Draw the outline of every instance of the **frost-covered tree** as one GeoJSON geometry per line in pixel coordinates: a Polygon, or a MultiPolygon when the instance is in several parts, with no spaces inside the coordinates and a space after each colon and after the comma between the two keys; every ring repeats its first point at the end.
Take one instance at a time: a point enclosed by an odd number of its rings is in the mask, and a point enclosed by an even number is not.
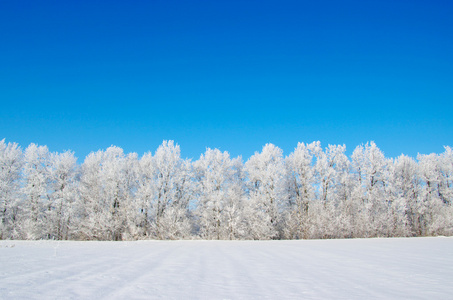
{"type": "Polygon", "coordinates": [[[249,200],[254,212],[258,214],[260,219],[253,217],[251,218],[259,222],[256,224],[251,223],[250,233],[257,232],[261,239],[266,239],[273,238],[284,234],[280,222],[280,208],[287,202],[288,196],[288,181],[287,170],[284,165],[283,155],[281,149],[272,144],[266,144],[261,153],[256,153],[246,162],[245,167],[246,174],[248,181],[249,200]]]}
{"type": "Polygon", "coordinates": [[[101,217],[103,210],[101,202],[103,197],[103,192],[101,174],[101,169],[103,158],[103,151],[98,151],[96,152],[91,152],[85,159],[80,169],[79,196],[75,204],[75,217],[74,224],[77,229],[74,235],[79,239],[89,240],[94,239],[103,239],[104,237],[103,221],[101,217]]]}
{"type": "Polygon", "coordinates": [[[74,204],[77,198],[77,190],[78,176],[77,158],[75,157],[73,152],[68,151],[61,153],[52,153],[50,156],[49,171],[50,187],[51,193],[48,198],[48,208],[46,217],[47,221],[46,230],[51,238],[60,240],[70,238],[71,231],[76,229],[71,228],[74,217],[73,214],[74,204]]]}
{"type": "Polygon", "coordinates": [[[440,166],[439,194],[439,196],[444,204],[451,206],[453,203],[453,149],[447,145],[445,148],[445,152],[441,154],[439,158],[440,166]]]}
{"type": "Polygon", "coordinates": [[[323,238],[330,238],[348,235],[349,231],[349,221],[348,216],[344,214],[344,210],[343,206],[349,206],[345,199],[350,195],[349,186],[349,161],[345,153],[346,147],[343,145],[329,145],[323,152],[319,143],[313,147],[313,152],[316,157],[316,164],[314,165],[315,179],[315,185],[317,188],[315,205],[312,206],[313,210],[311,214],[313,220],[312,224],[312,237],[323,238]]]}
{"type": "Polygon", "coordinates": [[[348,238],[353,237],[353,218],[352,214],[354,205],[352,200],[354,187],[353,180],[353,176],[351,170],[351,162],[345,154],[346,148],[344,145],[335,148],[335,153],[336,151],[334,162],[335,175],[334,184],[334,197],[331,198],[336,208],[334,226],[336,228],[334,237],[339,238],[348,238]]]}
{"type": "Polygon", "coordinates": [[[4,139],[0,141],[0,239],[16,238],[15,231],[15,227],[18,216],[18,208],[19,204],[18,201],[20,193],[20,186],[19,182],[23,159],[21,149],[17,143],[10,143],[6,144],[4,139]]]}
{"type": "Polygon", "coordinates": [[[139,210],[137,192],[139,186],[140,166],[138,156],[136,153],[129,153],[131,154],[125,155],[122,168],[122,182],[121,186],[123,190],[121,202],[123,202],[122,209],[123,214],[122,219],[122,228],[123,226],[121,237],[124,240],[134,240],[141,237],[142,231],[139,225],[139,210]]]}
{"type": "Polygon", "coordinates": [[[237,239],[242,237],[245,233],[245,227],[243,211],[243,201],[244,197],[241,178],[242,166],[241,158],[231,159],[227,151],[222,153],[218,148],[213,150],[208,148],[198,161],[194,162],[194,169],[196,181],[198,185],[197,218],[199,225],[199,232],[201,237],[207,239],[237,239]]]}
{"type": "Polygon", "coordinates": [[[352,155],[352,170],[354,178],[354,185],[352,193],[353,203],[353,212],[354,218],[353,223],[354,231],[353,235],[359,237],[364,237],[379,236],[387,230],[387,216],[389,204],[386,199],[386,194],[385,190],[389,174],[388,167],[389,162],[373,141],[363,146],[358,146],[354,151],[352,155]]]}
{"type": "Polygon", "coordinates": [[[385,225],[380,232],[379,235],[388,237],[393,236],[408,236],[410,231],[408,216],[408,205],[407,200],[399,195],[398,190],[398,186],[395,177],[396,160],[390,159],[389,158],[387,166],[385,189],[385,199],[387,204],[386,219],[385,225]]]}
{"type": "Polygon", "coordinates": [[[173,141],[164,141],[153,156],[149,153],[145,154],[140,161],[140,175],[138,191],[137,192],[139,209],[141,216],[141,223],[144,229],[144,235],[159,239],[178,239],[190,237],[192,229],[190,217],[189,206],[193,189],[193,182],[191,176],[191,165],[189,160],[183,160],[180,156],[180,149],[179,145],[175,145],[173,141]]]}
{"type": "Polygon", "coordinates": [[[50,208],[48,198],[49,168],[49,152],[47,146],[38,146],[32,143],[26,149],[24,153],[24,158],[22,192],[24,196],[21,205],[21,218],[19,227],[19,231],[22,238],[30,239],[50,238],[46,235],[47,227],[47,212],[50,208]]]}
{"type": "Polygon", "coordinates": [[[79,216],[79,230],[78,234],[85,239],[112,240],[122,240],[124,235],[127,231],[127,219],[130,199],[134,197],[134,181],[130,177],[133,173],[128,169],[132,165],[131,161],[137,160],[137,155],[133,153],[126,156],[121,148],[112,146],[103,151],[99,151],[88,155],[81,167],[80,192],[80,199],[77,206],[77,212],[79,216]]]}
{"type": "Polygon", "coordinates": [[[453,149],[447,145],[445,148],[445,152],[440,155],[440,173],[439,192],[439,196],[442,201],[444,208],[443,212],[445,221],[444,222],[445,226],[442,231],[442,234],[449,235],[453,235],[453,149]]]}
{"type": "Polygon", "coordinates": [[[315,142],[309,145],[303,143],[299,143],[293,152],[285,160],[285,164],[288,174],[288,182],[289,194],[287,206],[285,210],[285,214],[284,237],[290,239],[296,239],[309,238],[309,207],[315,198],[315,192],[314,187],[315,177],[313,167],[313,151],[317,146],[319,142],[315,142]]]}
{"type": "Polygon", "coordinates": [[[404,155],[401,155],[395,160],[393,164],[391,177],[389,181],[389,185],[391,188],[391,193],[388,197],[392,199],[392,215],[388,217],[392,218],[393,235],[400,236],[404,236],[420,234],[421,226],[420,222],[424,209],[419,197],[421,185],[418,173],[418,165],[414,159],[404,155]]]}
{"type": "Polygon", "coordinates": [[[420,176],[423,186],[420,193],[421,199],[421,217],[420,224],[422,228],[421,235],[452,234],[453,230],[451,199],[448,198],[451,181],[450,164],[449,158],[451,149],[447,148],[443,155],[438,155],[433,153],[428,155],[418,155],[420,176]]]}

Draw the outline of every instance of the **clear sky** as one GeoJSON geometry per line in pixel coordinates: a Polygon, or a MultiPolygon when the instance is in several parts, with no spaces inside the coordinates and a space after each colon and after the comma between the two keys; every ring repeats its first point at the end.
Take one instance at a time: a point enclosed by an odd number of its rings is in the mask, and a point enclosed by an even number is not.
{"type": "Polygon", "coordinates": [[[267,143],[273,143],[289,154],[299,142],[321,141],[323,145],[346,144],[349,153],[359,144],[374,140],[389,158],[404,154],[415,156],[419,153],[443,152],[443,145],[453,145],[453,1],[380,0],[370,1],[262,1],[174,1],[170,0],[134,1],[17,1],[0,1],[0,137],[25,147],[31,142],[48,146],[51,151],[74,150],[81,161],[90,152],[116,145],[128,152],[154,152],[163,140],[171,139],[181,145],[183,157],[197,158],[208,147],[229,151],[233,156],[242,155],[245,160],[267,143]]]}

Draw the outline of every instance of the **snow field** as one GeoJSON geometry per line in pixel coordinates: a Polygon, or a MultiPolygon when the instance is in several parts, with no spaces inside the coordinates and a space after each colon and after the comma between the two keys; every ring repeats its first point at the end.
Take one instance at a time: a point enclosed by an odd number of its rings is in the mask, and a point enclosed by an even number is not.
{"type": "Polygon", "coordinates": [[[265,241],[148,241],[126,242],[19,241],[0,240],[0,299],[7,299],[451,299],[453,292],[453,238],[425,238],[363,239],[339,240],[265,241]]]}

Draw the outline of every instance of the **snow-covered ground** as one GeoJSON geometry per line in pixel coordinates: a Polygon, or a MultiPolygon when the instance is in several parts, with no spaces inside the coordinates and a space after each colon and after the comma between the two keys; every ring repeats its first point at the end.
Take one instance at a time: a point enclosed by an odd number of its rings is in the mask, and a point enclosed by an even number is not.
{"type": "Polygon", "coordinates": [[[286,299],[453,299],[453,238],[433,238],[330,240],[282,241],[163,241],[105,242],[0,241],[0,299],[9,299],[286,299]]]}

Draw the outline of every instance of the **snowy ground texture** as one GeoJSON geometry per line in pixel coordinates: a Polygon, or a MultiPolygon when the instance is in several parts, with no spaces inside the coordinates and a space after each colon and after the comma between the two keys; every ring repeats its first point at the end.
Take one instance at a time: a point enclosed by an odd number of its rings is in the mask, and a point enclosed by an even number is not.
{"type": "Polygon", "coordinates": [[[432,238],[329,240],[283,241],[157,241],[111,242],[0,241],[0,299],[453,299],[453,238],[432,238]]]}

